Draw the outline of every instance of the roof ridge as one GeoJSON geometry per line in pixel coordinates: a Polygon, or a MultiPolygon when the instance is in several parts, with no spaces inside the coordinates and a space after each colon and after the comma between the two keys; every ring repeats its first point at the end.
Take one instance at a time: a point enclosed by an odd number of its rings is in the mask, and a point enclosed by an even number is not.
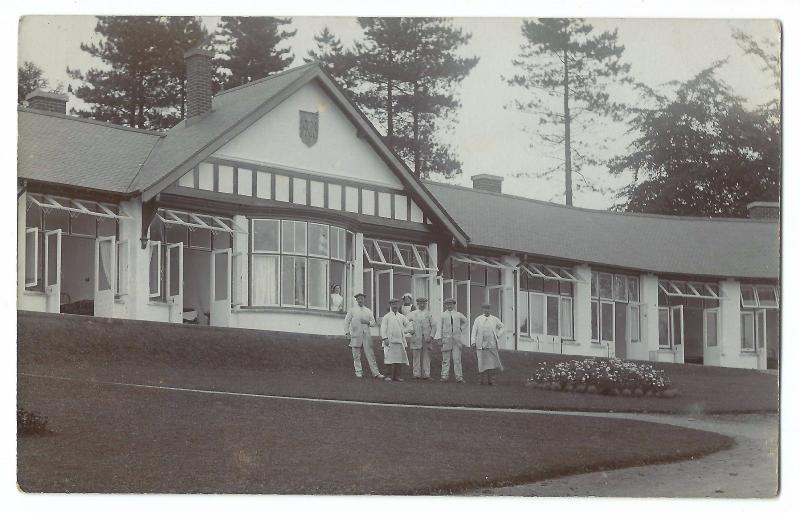
{"type": "Polygon", "coordinates": [[[128,131],[156,136],[162,138],[167,134],[166,133],[148,129],[135,128],[104,121],[65,114],[22,107],[18,107],[18,112],[22,112],[65,119],[69,121],[81,122],[91,124],[128,131]]]}
{"type": "Polygon", "coordinates": [[[288,68],[261,78],[256,80],[251,81],[245,84],[228,89],[222,90],[217,93],[214,98],[221,96],[230,92],[238,91],[251,86],[256,85],[287,74],[293,72],[319,64],[315,61],[310,62],[296,67],[288,68]]]}
{"type": "Polygon", "coordinates": [[[745,218],[689,216],[632,212],[620,212],[609,210],[594,209],[586,207],[570,206],[548,201],[516,195],[482,190],[466,186],[427,179],[424,182],[431,185],[453,188],[481,194],[514,199],[535,203],[547,206],[593,213],[606,214],[614,216],[654,218],[661,219],[689,221],[719,221],[739,223],[757,223],[761,222],[776,223],[776,219],[745,218]]]}

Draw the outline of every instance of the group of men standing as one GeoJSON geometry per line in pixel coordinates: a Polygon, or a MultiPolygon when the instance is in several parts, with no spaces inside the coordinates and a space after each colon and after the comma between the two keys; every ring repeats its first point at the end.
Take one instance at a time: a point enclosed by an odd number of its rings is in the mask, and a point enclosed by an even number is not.
{"type": "Polygon", "coordinates": [[[359,292],[355,297],[357,304],[348,311],[345,320],[345,336],[349,337],[356,377],[363,378],[362,352],[366,357],[372,377],[393,381],[404,381],[400,376],[403,365],[410,365],[406,349],[410,347],[412,354],[412,367],[414,379],[430,380],[431,376],[430,368],[431,352],[436,345],[442,352],[441,382],[449,379],[451,363],[456,382],[464,383],[461,358],[462,348],[475,345],[481,384],[493,385],[495,372],[503,369],[498,350],[498,341],[504,330],[502,322],[490,313],[490,304],[483,304],[481,315],[474,322],[470,338],[468,319],[455,309],[456,302],[452,297],[444,300],[445,310],[437,321],[427,308],[428,298],[418,297],[416,309],[403,308],[407,313],[401,313],[400,300],[392,298],[389,303],[390,309],[381,320],[380,332],[387,376],[380,372],[373,349],[370,328],[377,325],[372,311],[364,305],[365,295],[359,292]]]}

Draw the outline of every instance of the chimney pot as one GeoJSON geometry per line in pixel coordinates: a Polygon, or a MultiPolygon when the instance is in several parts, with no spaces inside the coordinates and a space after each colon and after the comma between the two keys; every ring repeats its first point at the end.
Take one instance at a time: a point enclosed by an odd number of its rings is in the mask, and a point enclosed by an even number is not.
{"type": "Polygon", "coordinates": [[[66,106],[69,96],[66,94],[51,92],[47,92],[38,88],[25,96],[29,108],[39,110],[58,113],[62,114],[66,114],[66,106]]]}
{"type": "Polygon", "coordinates": [[[471,177],[474,189],[498,193],[502,193],[502,183],[504,179],[502,176],[487,174],[478,174],[471,177]]]}
{"type": "Polygon", "coordinates": [[[187,120],[204,114],[211,110],[212,100],[212,60],[215,52],[199,48],[195,48],[185,52],[184,57],[186,68],[186,105],[185,116],[187,120]]]}
{"type": "Polygon", "coordinates": [[[752,202],[747,205],[749,219],[779,219],[780,215],[780,207],[778,202],[774,202],[756,201],[757,202],[752,202]]]}

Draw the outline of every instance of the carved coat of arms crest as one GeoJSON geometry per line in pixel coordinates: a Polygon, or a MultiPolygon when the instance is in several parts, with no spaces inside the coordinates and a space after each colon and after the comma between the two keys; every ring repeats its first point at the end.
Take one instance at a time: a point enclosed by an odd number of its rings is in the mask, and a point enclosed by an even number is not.
{"type": "Polygon", "coordinates": [[[319,113],[300,110],[299,113],[299,135],[301,140],[306,146],[311,147],[317,142],[319,129],[319,113]]]}

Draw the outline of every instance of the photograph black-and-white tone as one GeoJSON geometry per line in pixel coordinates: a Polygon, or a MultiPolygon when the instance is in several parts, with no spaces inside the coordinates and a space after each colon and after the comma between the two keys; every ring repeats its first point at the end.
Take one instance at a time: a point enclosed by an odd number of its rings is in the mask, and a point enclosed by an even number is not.
{"type": "Polygon", "coordinates": [[[30,15],[18,19],[16,351],[17,485],[21,493],[332,495],[438,495],[556,497],[774,498],[780,496],[779,383],[781,375],[782,22],[777,19],[510,17],[295,17],[286,3],[280,16],[30,15]]]}

